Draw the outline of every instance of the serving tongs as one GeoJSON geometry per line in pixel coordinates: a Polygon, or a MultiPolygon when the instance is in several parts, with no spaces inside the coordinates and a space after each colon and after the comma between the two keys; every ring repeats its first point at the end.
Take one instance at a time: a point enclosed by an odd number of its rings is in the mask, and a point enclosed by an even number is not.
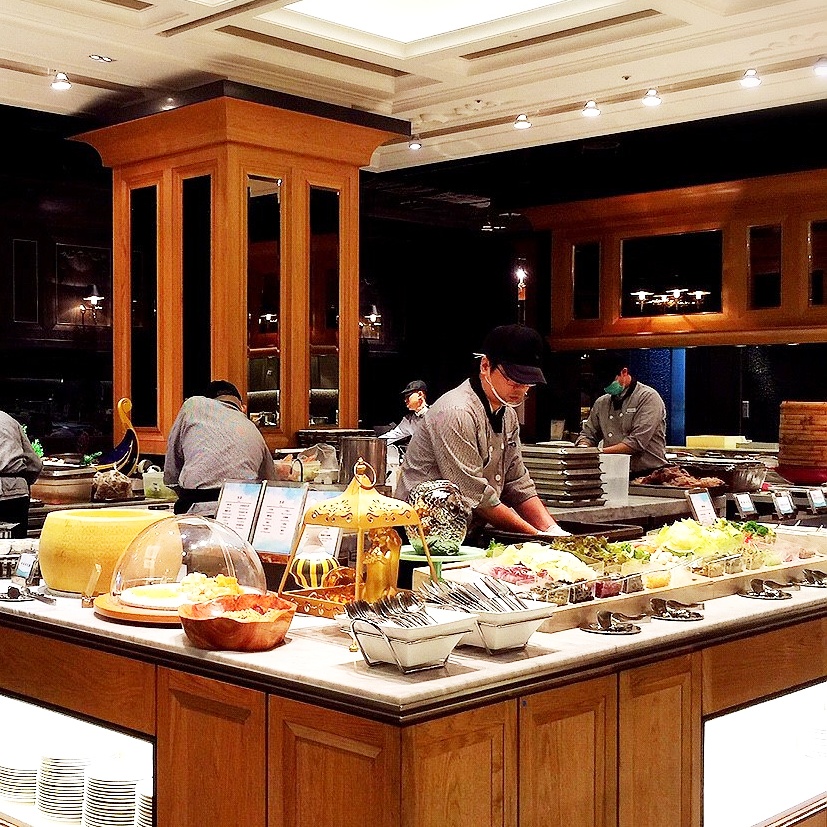
{"type": "Polygon", "coordinates": [[[21,588],[13,584],[8,586],[7,590],[5,594],[5,599],[13,601],[22,602],[28,600],[37,600],[52,606],[57,602],[55,598],[41,593],[31,589],[27,586],[21,588]]]}
{"type": "Polygon", "coordinates": [[[801,585],[823,588],[827,588],[827,573],[818,570],[808,569],[804,569],[803,574],[806,581],[801,585]]]}
{"type": "Polygon", "coordinates": [[[705,608],[703,602],[689,603],[683,603],[676,600],[666,600],[658,597],[650,599],[650,606],[652,610],[652,617],[656,619],[675,621],[697,621],[703,619],[703,615],[697,610],[705,608]]]}
{"type": "Polygon", "coordinates": [[[641,628],[636,623],[649,621],[648,614],[629,615],[608,610],[600,610],[596,616],[596,621],[580,627],[582,631],[599,634],[612,635],[629,635],[641,633],[641,628]]]}
{"type": "Polygon", "coordinates": [[[778,600],[791,599],[792,596],[789,590],[795,587],[791,586],[785,586],[774,581],[755,578],[750,581],[750,590],[736,593],[740,596],[753,599],[778,600]]]}

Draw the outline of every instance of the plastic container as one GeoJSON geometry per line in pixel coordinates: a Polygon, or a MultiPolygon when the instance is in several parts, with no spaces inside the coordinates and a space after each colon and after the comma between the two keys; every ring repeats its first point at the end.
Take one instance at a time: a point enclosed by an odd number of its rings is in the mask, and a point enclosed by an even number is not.
{"type": "Polygon", "coordinates": [[[142,474],[144,496],[149,499],[155,499],[174,500],[178,498],[175,492],[163,483],[163,471],[149,471],[142,474]]]}
{"type": "Polygon", "coordinates": [[[601,453],[599,458],[603,491],[607,500],[607,505],[627,504],[629,495],[629,482],[630,454],[609,454],[601,453]]]}

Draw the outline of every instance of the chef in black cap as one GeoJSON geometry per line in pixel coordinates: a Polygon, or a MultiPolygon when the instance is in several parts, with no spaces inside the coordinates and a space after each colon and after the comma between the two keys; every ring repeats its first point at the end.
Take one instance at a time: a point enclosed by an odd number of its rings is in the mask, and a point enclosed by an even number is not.
{"type": "Polygon", "coordinates": [[[541,532],[559,534],[563,533],[540,499],[522,459],[516,408],[521,404],[532,387],[546,382],[542,370],[542,339],[536,331],[523,325],[505,325],[494,328],[485,339],[479,356],[479,366],[465,382],[442,396],[432,405],[409,446],[395,493],[396,498],[405,500],[416,485],[426,480],[447,479],[456,484],[472,511],[472,524],[469,534],[486,523],[501,530],[530,534],[541,532]]]}
{"type": "Polygon", "coordinates": [[[381,436],[390,443],[407,443],[417,431],[428,408],[427,399],[427,384],[421,380],[413,380],[403,389],[402,394],[403,401],[409,411],[396,426],[381,436]]]}

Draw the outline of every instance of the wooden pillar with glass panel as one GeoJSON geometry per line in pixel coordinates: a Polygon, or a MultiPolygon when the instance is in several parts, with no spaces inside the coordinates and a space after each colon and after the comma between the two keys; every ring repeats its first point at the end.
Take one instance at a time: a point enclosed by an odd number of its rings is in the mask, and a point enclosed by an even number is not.
{"type": "Polygon", "coordinates": [[[132,419],[144,452],[165,453],[167,435],[183,399],[202,391],[211,379],[226,379],[237,385],[271,448],[295,444],[296,431],[310,427],[353,428],[358,425],[358,173],[379,145],[410,130],[408,123],[282,95],[291,109],[253,101],[255,90],[245,89],[244,100],[225,94],[77,136],[94,147],[113,172],[113,278],[114,398],[129,397],[133,403],[132,419]]]}

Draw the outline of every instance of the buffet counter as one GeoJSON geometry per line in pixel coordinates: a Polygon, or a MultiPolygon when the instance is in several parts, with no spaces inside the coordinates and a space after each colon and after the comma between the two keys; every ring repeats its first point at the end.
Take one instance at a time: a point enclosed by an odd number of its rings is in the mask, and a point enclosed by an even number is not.
{"type": "MultiPolygon", "coordinates": [[[[0,691],[145,737],[155,745],[156,824],[183,827],[208,824],[254,827],[356,824],[381,827],[483,827],[487,825],[600,825],[604,827],[700,827],[702,810],[703,728],[709,719],[827,679],[827,590],[802,588],[785,601],[748,600],[735,595],[709,600],[700,623],[645,623],[640,634],[620,637],[587,634],[579,629],[533,634],[526,649],[492,655],[466,647],[455,650],[444,668],[404,675],[391,666],[368,667],[335,621],[296,615],[285,645],[265,653],[204,652],[191,646],[180,628],[123,624],[102,618],[72,599],[58,597],[56,605],[0,603],[0,691]]],[[[826,802],[811,804],[808,820],[787,823],[824,827],[826,802]]]]}

